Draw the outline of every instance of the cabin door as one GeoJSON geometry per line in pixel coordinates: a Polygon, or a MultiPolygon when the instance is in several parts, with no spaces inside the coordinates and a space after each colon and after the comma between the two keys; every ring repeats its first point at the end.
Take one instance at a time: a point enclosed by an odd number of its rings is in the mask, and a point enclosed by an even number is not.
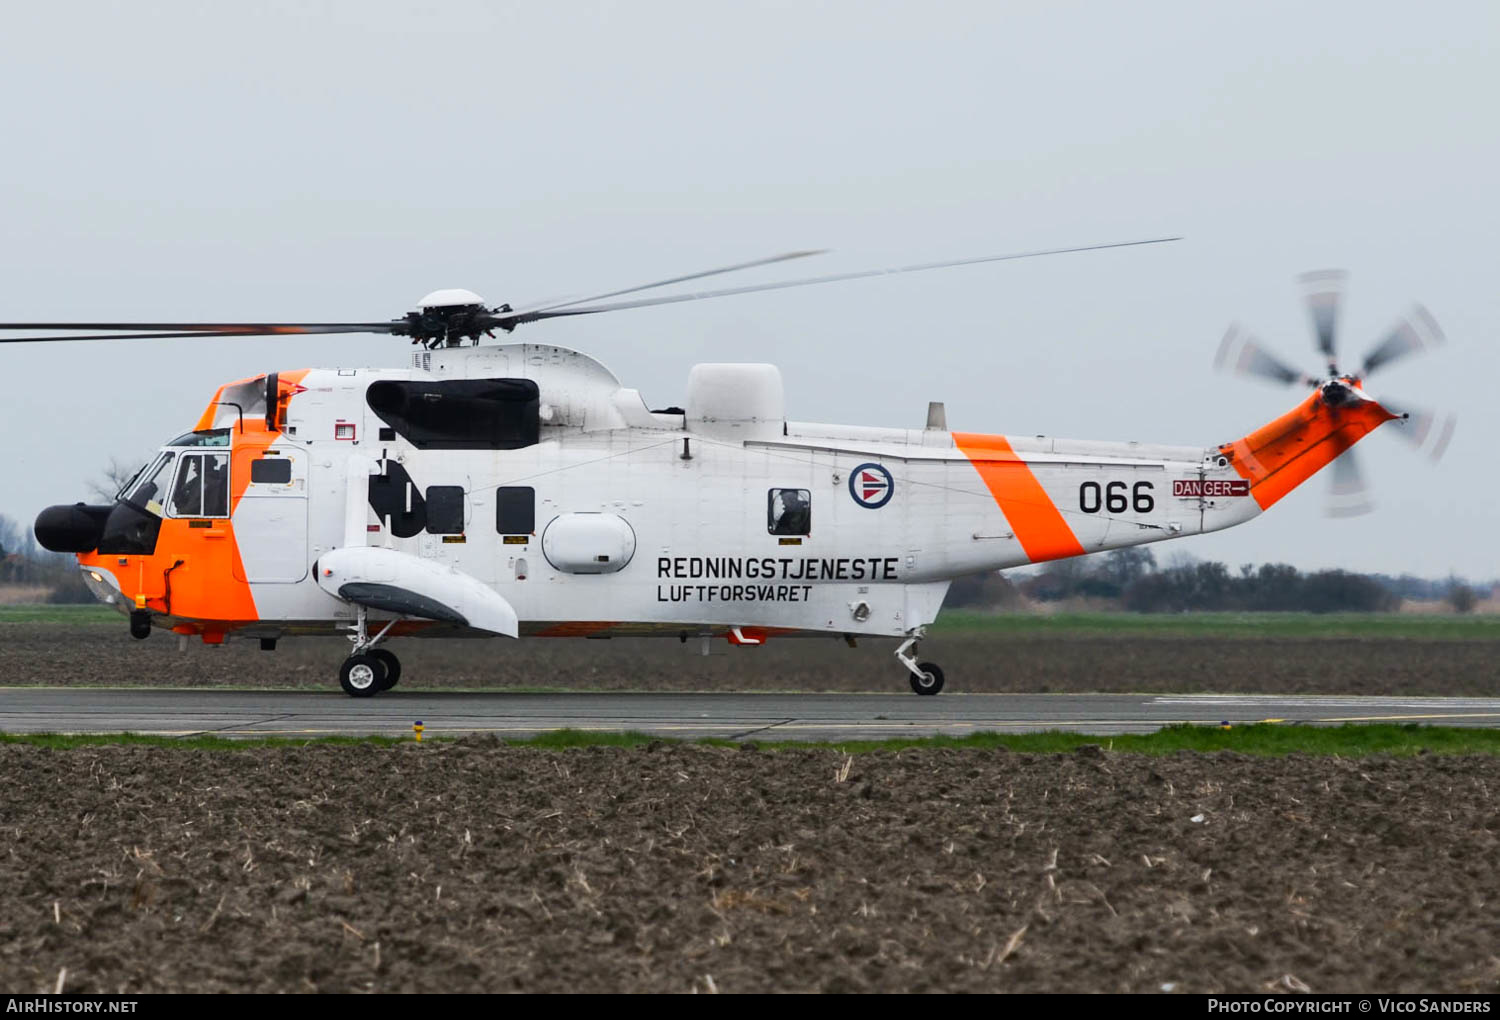
{"type": "Polygon", "coordinates": [[[233,526],[239,554],[233,569],[235,579],[252,583],[295,583],[305,579],[309,570],[308,539],[307,459],[304,452],[293,449],[269,450],[251,462],[249,483],[233,514],[233,526]]]}

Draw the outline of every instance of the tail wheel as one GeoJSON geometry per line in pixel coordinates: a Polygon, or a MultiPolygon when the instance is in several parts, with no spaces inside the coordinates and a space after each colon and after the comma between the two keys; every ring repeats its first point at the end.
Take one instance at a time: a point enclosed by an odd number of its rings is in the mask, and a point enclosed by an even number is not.
{"type": "Polygon", "coordinates": [[[927,662],[918,664],[917,669],[921,672],[910,675],[910,681],[913,691],[919,695],[937,695],[944,687],[944,675],[942,669],[934,663],[927,662]]]}
{"type": "Polygon", "coordinates": [[[388,690],[396,686],[401,676],[402,668],[399,659],[389,650],[382,648],[376,648],[367,652],[365,656],[379,660],[385,673],[380,689],[388,690]]]}
{"type": "Polygon", "coordinates": [[[381,660],[370,654],[357,654],[346,659],[340,668],[340,683],[346,693],[354,697],[370,697],[384,689],[385,671],[381,660]]]}

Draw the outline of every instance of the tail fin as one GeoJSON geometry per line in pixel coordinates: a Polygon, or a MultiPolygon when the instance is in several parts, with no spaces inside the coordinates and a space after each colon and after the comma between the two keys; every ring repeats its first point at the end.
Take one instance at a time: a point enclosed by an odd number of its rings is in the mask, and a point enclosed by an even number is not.
{"type": "Polygon", "coordinates": [[[1240,476],[1251,483],[1251,494],[1264,511],[1383,423],[1399,417],[1360,391],[1357,379],[1347,378],[1327,381],[1295,409],[1238,440],[1221,446],[1218,450],[1229,459],[1240,476]]]}

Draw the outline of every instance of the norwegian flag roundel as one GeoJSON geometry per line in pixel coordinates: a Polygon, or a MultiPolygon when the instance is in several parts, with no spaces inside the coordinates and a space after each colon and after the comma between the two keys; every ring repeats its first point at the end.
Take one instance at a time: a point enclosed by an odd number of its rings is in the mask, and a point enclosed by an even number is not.
{"type": "Polygon", "coordinates": [[[851,471],[849,477],[849,488],[854,501],[861,506],[870,509],[878,509],[889,503],[894,491],[894,482],[891,473],[879,464],[871,462],[860,465],[851,471]]]}

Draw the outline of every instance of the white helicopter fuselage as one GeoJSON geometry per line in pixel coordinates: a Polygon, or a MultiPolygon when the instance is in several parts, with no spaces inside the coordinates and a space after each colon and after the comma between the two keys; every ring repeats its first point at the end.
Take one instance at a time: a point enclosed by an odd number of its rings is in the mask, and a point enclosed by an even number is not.
{"type": "MultiPolygon", "coordinates": [[[[935,620],[950,581],[961,575],[1217,530],[1249,519],[1260,510],[1218,448],[965,435],[936,427],[916,430],[803,423],[784,419],[779,374],[769,365],[698,366],[690,382],[686,409],[655,413],[595,360],[560,347],[521,344],[417,353],[409,369],[309,370],[286,403],[283,426],[263,453],[288,465],[269,482],[250,481],[233,507],[232,532],[257,618],[234,627],[261,637],[338,629],[357,609],[318,583],[317,564],[331,551],[356,546],[391,550],[478,579],[512,605],[523,633],[549,635],[794,631],[903,636],[935,620]],[[438,382],[463,379],[530,379],[538,385],[539,441],[516,449],[420,449],[369,406],[373,382],[438,382]],[[370,480],[395,492],[394,515],[371,504],[370,480]],[[417,507],[425,513],[419,532],[403,535],[398,518],[417,507]],[[777,522],[777,499],[806,515],[777,522]],[[520,525],[502,520],[501,503],[521,513],[520,525]],[[1193,496],[1174,495],[1174,484],[1187,480],[1193,496]]],[[[244,409],[219,403],[211,425],[234,433],[244,409]]]]}
{"type": "Polygon", "coordinates": [[[390,637],[468,635],[575,637],[658,634],[756,644],[781,633],[904,637],[897,654],[920,694],[942,689],[941,670],[909,654],[959,576],[1210,532],[1250,520],[1393,415],[1345,379],[1327,382],[1288,413],[1234,442],[1211,448],[950,432],[936,406],[922,430],[787,421],[779,371],[770,365],[698,365],[690,373],[685,407],[654,411],[595,360],[562,347],[516,344],[418,352],[404,369],[321,369],[271,374],[222,386],[193,429],[162,450],[110,507],[54,507],[37,521],[51,548],[77,550],[86,581],[100,598],[129,614],[137,638],[160,626],[214,645],[235,634],[272,647],[284,635],[348,633],[355,645],[339,676],[349,694],[369,695],[397,682],[400,662],[376,644],[390,637]]]}

